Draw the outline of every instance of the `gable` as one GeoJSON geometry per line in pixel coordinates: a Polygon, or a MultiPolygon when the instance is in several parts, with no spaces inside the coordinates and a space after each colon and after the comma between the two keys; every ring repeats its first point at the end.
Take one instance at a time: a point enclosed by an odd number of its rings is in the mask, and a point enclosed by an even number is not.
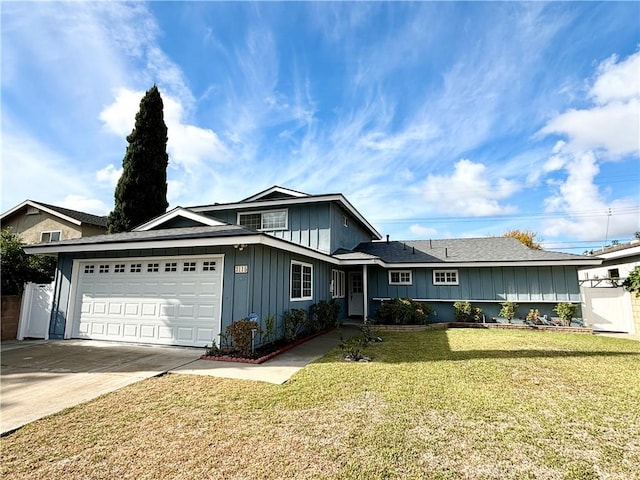
{"type": "Polygon", "coordinates": [[[217,226],[226,225],[226,223],[208,216],[191,211],[181,207],[177,207],[172,210],[149,221],[133,229],[134,232],[139,231],[159,230],[173,228],[182,228],[206,226],[217,226]]]}

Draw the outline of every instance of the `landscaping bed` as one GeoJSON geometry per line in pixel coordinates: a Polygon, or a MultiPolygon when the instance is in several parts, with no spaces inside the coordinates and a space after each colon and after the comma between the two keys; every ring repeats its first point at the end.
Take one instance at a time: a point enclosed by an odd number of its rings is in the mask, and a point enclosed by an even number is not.
{"type": "Polygon", "coordinates": [[[217,355],[203,355],[199,358],[205,360],[255,364],[260,364],[296,347],[319,336],[334,330],[334,328],[329,328],[292,342],[288,342],[284,339],[256,348],[254,352],[248,354],[238,351],[222,352],[217,355]]]}
{"type": "Polygon", "coordinates": [[[552,332],[563,332],[585,334],[593,334],[593,329],[584,327],[551,326],[543,325],[510,324],[496,323],[482,323],[460,322],[444,322],[421,325],[379,325],[373,324],[368,326],[372,329],[379,331],[390,331],[397,332],[418,331],[434,329],[466,328],[489,329],[522,330],[530,330],[552,332]]]}

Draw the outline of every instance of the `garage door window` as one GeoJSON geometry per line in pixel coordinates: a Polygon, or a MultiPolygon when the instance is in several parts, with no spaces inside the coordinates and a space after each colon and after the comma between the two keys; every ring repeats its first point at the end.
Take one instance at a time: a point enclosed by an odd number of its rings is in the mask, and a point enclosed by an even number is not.
{"type": "Polygon", "coordinates": [[[109,273],[109,265],[107,264],[103,264],[99,265],[99,273],[103,274],[105,273],[109,273]]]}
{"type": "Polygon", "coordinates": [[[196,270],[196,262],[184,262],[183,267],[183,271],[186,272],[195,272],[196,270]]]}
{"type": "Polygon", "coordinates": [[[131,264],[130,271],[130,273],[140,273],[142,268],[142,265],[138,263],[139,264],[131,264]]]}
{"type": "Polygon", "coordinates": [[[147,264],[147,272],[150,273],[154,273],[159,271],[159,264],[157,263],[151,263],[147,264]]]}
{"type": "Polygon", "coordinates": [[[204,261],[203,264],[203,271],[215,271],[216,263],[215,261],[204,261]]]}
{"type": "Polygon", "coordinates": [[[125,273],[125,264],[115,264],[114,267],[114,273],[125,273]]]}
{"type": "Polygon", "coordinates": [[[84,269],[84,273],[86,274],[90,274],[94,273],[94,265],[85,265],[84,269]]]}
{"type": "Polygon", "coordinates": [[[176,272],[177,270],[177,262],[169,262],[165,264],[164,272],[176,272]]]}

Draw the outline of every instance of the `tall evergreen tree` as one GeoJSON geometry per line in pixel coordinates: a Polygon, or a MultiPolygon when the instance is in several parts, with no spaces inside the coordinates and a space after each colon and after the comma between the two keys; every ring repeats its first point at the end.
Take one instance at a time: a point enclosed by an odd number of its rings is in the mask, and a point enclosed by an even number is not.
{"type": "Polygon", "coordinates": [[[166,199],[167,187],[166,171],[168,163],[166,148],[168,137],[163,115],[163,102],[158,88],[155,84],[142,98],[132,133],[127,137],[128,145],[123,161],[123,171],[115,190],[115,205],[107,220],[108,232],[113,233],[127,231],[165,212],[169,204],[166,199]]]}

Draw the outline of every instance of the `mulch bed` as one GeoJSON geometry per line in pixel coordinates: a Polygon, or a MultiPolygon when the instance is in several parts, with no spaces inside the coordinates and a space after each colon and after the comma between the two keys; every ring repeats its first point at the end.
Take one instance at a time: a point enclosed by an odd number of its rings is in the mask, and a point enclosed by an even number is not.
{"type": "Polygon", "coordinates": [[[522,330],[532,330],[552,332],[565,332],[587,334],[593,334],[593,328],[577,327],[555,326],[492,323],[451,322],[444,322],[425,325],[369,325],[373,330],[388,331],[415,331],[433,329],[466,328],[497,329],[522,330]]]}
{"type": "Polygon", "coordinates": [[[256,348],[252,357],[243,356],[240,352],[226,352],[220,355],[203,355],[199,358],[205,360],[220,361],[253,364],[260,364],[319,336],[334,330],[334,328],[330,328],[298,340],[291,343],[287,343],[282,339],[264,346],[256,348]]]}

